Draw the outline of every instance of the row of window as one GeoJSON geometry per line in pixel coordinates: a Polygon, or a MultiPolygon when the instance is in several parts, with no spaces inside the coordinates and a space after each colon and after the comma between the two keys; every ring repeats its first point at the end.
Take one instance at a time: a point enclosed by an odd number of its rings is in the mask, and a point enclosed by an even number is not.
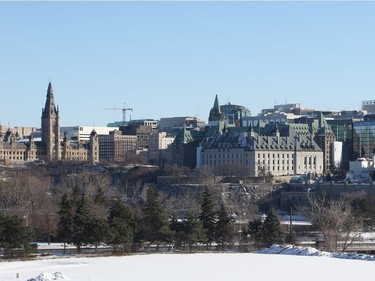
{"type": "MultiPolygon", "coordinates": [[[[242,158],[243,154],[239,154],[235,153],[237,154],[207,154],[207,158],[212,159],[237,159],[242,158]]],[[[204,159],[205,158],[205,154],[202,154],[202,158],[204,159]]],[[[245,158],[248,158],[248,154],[245,154],[245,158]]]]}
{"type": "MultiPolygon", "coordinates": [[[[26,151],[22,151],[18,150],[14,151],[7,151],[9,150],[1,151],[0,149],[0,155],[3,156],[18,156],[25,157],[26,153],[26,151]]],[[[36,155],[45,155],[45,153],[44,152],[36,151],[36,155]]],[[[35,155],[35,153],[32,153],[32,155],[35,155]]]]}
{"type": "Polygon", "coordinates": [[[72,152],[68,151],[67,154],[69,156],[87,156],[87,152],[72,152]]]}
{"type": "Polygon", "coordinates": [[[203,159],[202,164],[204,165],[208,165],[212,166],[212,165],[229,164],[237,164],[244,165],[242,164],[248,165],[248,160],[244,161],[238,161],[233,159],[231,160],[210,160],[204,161],[203,159]]]}
{"type": "MultiPolygon", "coordinates": [[[[285,164],[289,165],[289,164],[293,165],[294,164],[294,160],[289,161],[289,159],[287,160],[281,160],[281,164],[283,165],[285,164]]],[[[262,160],[258,159],[258,165],[261,164],[265,165],[266,164],[266,160],[264,159],[262,160]]],[[[277,162],[274,158],[272,161],[272,163],[273,165],[278,164],[278,165],[280,164],[280,160],[278,158],[277,162]]],[[[269,158],[267,161],[268,166],[269,165],[271,164],[271,160],[269,158]]]]}
{"type": "MultiPolygon", "coordinates": [[[[25,157],[23,156],[11,156],[6,158],[9,158],[7,159],[14,160],[25,160],[25,157]]],[[[0,154],[0,159],[4,159],[5,158],[1,155],[0,154]]]]}
{"type": "MultiPolygon", "coordinates": [[[[277,153],[272,153],[272,158],[275,158],[276,155],[276,158],[280,158],[280,154],[281,156],[281,158],[294,158],[294,155],[292,154],[279,153],[275,154],[277,153]]],[[[265,154],[267,153],[260,154],[259,152],[258,157],[259,158],[271,158],[271,153],[265,154]]]]}
{"type": "MultiPolygon", "coordinates": [[[[209,160],[205,162],[203,162],[203,165],[207,165],[214,166],[224,164],[231,164],[248,165],[248,160],[244,161],[226,160],[209,160]]],[[[286,165],[282,164],[284,165],[271,165],[266,168],[267,171],[293,171],[294,167],[293,168],[293,164],[289,165],[290,164],[286,165]]],[[[262,168],[260,167],[266,167],[263,165],[258,160],[258,169],[262,168]]]]}

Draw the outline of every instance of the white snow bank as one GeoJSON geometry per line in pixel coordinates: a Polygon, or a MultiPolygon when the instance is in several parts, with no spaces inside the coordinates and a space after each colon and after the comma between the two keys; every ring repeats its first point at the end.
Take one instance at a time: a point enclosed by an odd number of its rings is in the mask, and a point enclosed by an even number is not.
{"type": "Polygon", "coordinates": [[[360,260],[375,261],[375,256],[355,253],[335,252],[330,252],[320,251],[312,247],[308,247],[288,245],[279,245],[275,244],[268,248],[263,249],[258,253],[265,254],[279,254],[286,255],[309,256],[325,256],[335,258],[360,260]]]}
{"type": "Polygon", "coordinates": [[[55,272],[54,274],[46,273],[42,273],[35,278],[28,279],[27,281],[47,281],[64,280],[70,280],[60,272],[55,272]]]}
{"type": "Polygon", "coordinates": [[[310,247],[306,247],[289,245],[279,245],[275,244],[270,247],[271,248],[266,248],[260,251],[260,253],[265,254],[279,254],[290,255],[309,256],[321,256],[320,251],[314,248],[310,247]]]}
{"type": "MultiPolygon", "coordinates": [[[[225,253],[199,253],[197,254],[167,254],[133,255],[117,257],[79,257],[0,262],[0,280],[9,281],[31,280],[42,272],[61,272],[70,277],[70,281],[99,281],[128,280],[179,281],[206,280],[208,275],[211,280],[220,281],[237,280],[250,279],[266,281],[302,281],[333,280],[345,281],[362,280],[374,280],[374,263],[357,260],[351,260],[327,258],[316,256],[275,255],[246,253],[242,254],[225,253]]],[[[62,279],[57,281],[66,281],[62,279]]]]}

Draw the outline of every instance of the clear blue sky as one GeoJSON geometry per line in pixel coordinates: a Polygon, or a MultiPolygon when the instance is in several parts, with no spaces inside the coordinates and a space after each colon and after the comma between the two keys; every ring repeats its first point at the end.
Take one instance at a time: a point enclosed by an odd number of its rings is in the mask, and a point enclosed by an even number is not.
{"type": "Polygon", "coordinates": [[[320,109],[359,109],[362,100],[375,99],[375,2],[136,2],[0,2],[0,92],[1,98],[0,121],[3,125],[40,127],[41,113],[49,80],[53,83],[56,103],[60,106],[61,126],[90,125],[102,126],[115,120],[121,120],[121,111],[107,110],[103,108],[122,107],[124,102],[135,110],[131,113],[131,119],[182,116],[197,116],[206,120],[217,93],[221,104],[229,102],[247,106],[255,116],[263,108],[273,107],[274,103],[300,103],[305,107],[320,109]]]}

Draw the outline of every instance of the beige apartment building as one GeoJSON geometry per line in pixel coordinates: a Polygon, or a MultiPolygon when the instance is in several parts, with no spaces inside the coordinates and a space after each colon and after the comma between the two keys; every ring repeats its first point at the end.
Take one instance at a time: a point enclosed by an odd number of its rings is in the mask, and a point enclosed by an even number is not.
{"type": "Polygon", "coordinates": [[[115,162],[125,161],[128,152],[136,150],[138,142],[138,139],[136,135],[123,135],[121,131],[116,130],[107,135],[99,135],[99,155],[100,161],[104,161],[115,162]]]}

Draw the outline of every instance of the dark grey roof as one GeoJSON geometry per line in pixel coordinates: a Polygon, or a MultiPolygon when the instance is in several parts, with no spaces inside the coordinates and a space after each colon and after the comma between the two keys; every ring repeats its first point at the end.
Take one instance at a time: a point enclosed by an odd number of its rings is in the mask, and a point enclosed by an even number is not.
{"type": "Polygon", "coordinates": [[[287,137],[275,136],[262,136],[255,133],[251,137],[250,133],[243,132],[239,133],[227,132],[229,133],[219,134],[213,137],[206,138],[202,144],[204,149],[227,148],[242,148],[246,150],[273,150],[277,151],[284,150],[308,150],[321,151],[321,150],[312,138],[311,135],[301,135],[292,137],[286,136],[287,137]]]}

